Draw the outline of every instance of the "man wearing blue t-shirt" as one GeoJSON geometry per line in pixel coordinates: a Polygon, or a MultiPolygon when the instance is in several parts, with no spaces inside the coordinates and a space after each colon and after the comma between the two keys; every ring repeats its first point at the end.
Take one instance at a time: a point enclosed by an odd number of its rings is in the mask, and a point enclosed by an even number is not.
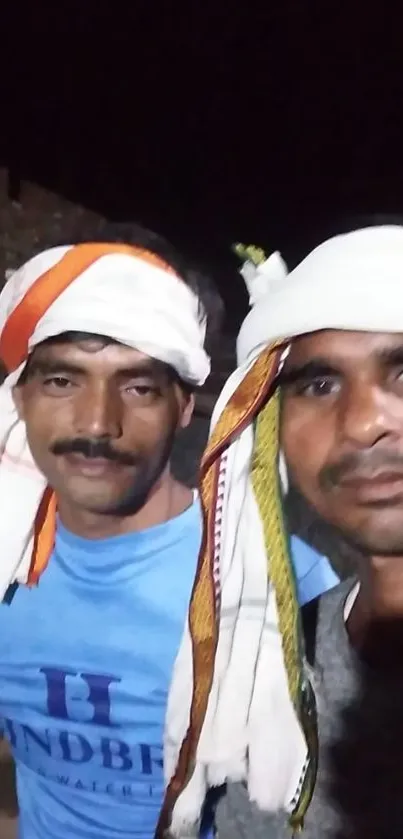
{"type": "MultiPolygon", "coordinates": [[[[55,249],[39,254],[11,277],[0,297],[0,353],[10,374],[0,389],[0,465],[2,570],[0,576],[0,715],[16,763],[20,839],[112,839],[118,837],[153,839],[164,795],[163,752],[164,721],[173,669],[184,631],[202,537],[202,515],[198,496],[173,478],[168,464],[175,435],[191,421],[195,390],[208,376],[209,364],[204,345],[208,308],[196,275],[183,272],[160,248],[158,256],[138,241],[135,248],[97,244],[55,249]]],[[[295,540],[292,546],[301,603],[319,594],[337,581],[326,560],[295,540]]]]}

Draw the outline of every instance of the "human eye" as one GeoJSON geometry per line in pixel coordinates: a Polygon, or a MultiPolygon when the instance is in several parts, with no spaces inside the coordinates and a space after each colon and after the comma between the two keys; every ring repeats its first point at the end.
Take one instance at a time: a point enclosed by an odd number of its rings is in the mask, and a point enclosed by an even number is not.
{"type": "Polygon", "coordinates": [[[319,376],[309,380],[302,381],[295,385],[295,394],[299,396],[314,398],[327,397],[337,394],[340,390],[341,385],[339,380],[333,376],[319,376]]]}
{"type": "Polygon", "coordinates": [[[396,394],[400,398],[402,397],[403,387],[403,369],[397,367],[389,374],[385,383],[387,389],[396,394]]]}
{"type": "Polygon", "coordinates": [[[51,390],[55,391],[60,390],[67,390],[73,387],[73,382],[67,376],[59,375],[47,376],[43,381],[43,385],[46,390],[51,390]]]}
{"type": "Polygon", "coordinates": [[[149,400],[155,397],[158,393],[158,389],[154,383],[148,382],[136,382],[138,381],[129,383],[125,387],[125,391],[130,395],[138,399],[149,400]]]}

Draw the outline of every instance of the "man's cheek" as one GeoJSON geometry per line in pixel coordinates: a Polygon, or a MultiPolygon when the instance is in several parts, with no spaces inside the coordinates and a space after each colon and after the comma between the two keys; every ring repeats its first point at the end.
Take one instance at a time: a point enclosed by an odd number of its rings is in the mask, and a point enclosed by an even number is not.
{"type": "Polygon", "coordinates": [[[38,421],[31,424],[27,422],[26,426],[28,443],[33,454],[49,455],[52,437],[52,432],[43,422],[46,418],[46,414],[42,419],[42,424],[38,421]]]}
{"type": "Polygon", "coordinates": [[[320,470],[320,464],[312,459],[309,461],[309,451],[305,443],[301,443],[301,447],[294,450],[293,456],[289,462],[289,470],[292,482],[311,504],[318,506],[318,503],[322,505],[325,500],[322,495],[319,478],[320,470]]]}

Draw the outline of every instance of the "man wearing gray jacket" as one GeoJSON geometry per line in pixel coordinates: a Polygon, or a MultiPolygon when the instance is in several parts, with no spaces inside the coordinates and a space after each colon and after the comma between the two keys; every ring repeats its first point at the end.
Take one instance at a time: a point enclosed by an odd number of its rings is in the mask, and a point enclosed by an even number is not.
{"type": "MultiPolygon", "coordinates": [[[[271,386],[265,400],[256,408],[254,423],[256,431],[253,470],[258,462],[268,498],[276,495],[276,502],[266,512],[266,535],[270,530],[291,480],[321,518],[336,528],[358,553],[357,575],[305,608],[302,621],[287,621],[284,581],[276,565],[276,543],[267,539],[269,573],[275,592],[290,694],[304,733],[308,757],[297,797],[265,794],[255,777],[229,778],[215,814],[219,839],[285,839],[299,833],[303,839],[394,839],[401,836],[403,820],[403,656],[403,226],[383,226],[364,229],[333,238],[316,249],[290,274],[274,270],[270,260],[255,268],[251,260],[243,267],[253,306],[241,330],[238,342],[237,388],[244,386],[253,366],[264,360],[271,386]],[[298,659],[290,654],[293,638],[302,639],[299,681],[294,679],[298,659]],[[277,491],[271,448],[276,440],[282,489],[277,491]],[[309,684],[316,697],[316,715],[313,707],[309,684]],[[273,404],[280,403],[277,426],[273,404]]],[[[270,729],[273,709],[259,711],[270,729]]],[[[273,772],[268,785],[280,790],[280,777],[273,772]]],[[[254,485],[258,496],[259,482],[256,474],[254,485]]]]}

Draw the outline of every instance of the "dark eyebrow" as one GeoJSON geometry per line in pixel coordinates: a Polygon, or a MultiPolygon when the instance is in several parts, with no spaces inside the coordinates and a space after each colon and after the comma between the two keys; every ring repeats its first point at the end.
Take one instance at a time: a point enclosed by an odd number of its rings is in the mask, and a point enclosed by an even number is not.
{"type": "MultiPolygon", "coordinates": [[[[132,379],[138,377],[146,377],[154,379],[169,376],[170,367],[162,362],[150,360],[145,361],[141,361],[129,367],[118,369],[115,374],[122,379],[132,379]]],[[[38,373],[42,375],[53,375],[63,373],[68,373],[74,375],[86,375],[88,372],[85,368],[77,364],[67,361],[55,359],[43,360],[33,358],[31,364],[29,365],[30,373],[38,373]]]]}
{"type": "Polygon", "coordinates": [[[279,374],[278,381],[280,386],[285,386],[300,382],[309,381],[319,378],[329,376],[339,376],[341,371],[331,365],[324,359],[317,358],[308,362],[300,364],[290,365],[279,374]]]}
{"type": "Polygon", "coordinates": [[[28,361],[28,367],[30,374],[37,373],[45,375],[59,374],[63,372],[75,375],[81,375],[86,372],[82,367],[62,360],[59,361],[55,360],[42,360],[33,358],[32,361],[28,361]]]}
{"type": "Polygon", "coordinates": [[[140,362],[128,368],[122,368],[116,371],[117,375],[122,378],[132,379],[138,377],[145,377],[153,379],[170,376],[170,368],[162,362],[154,361],[146,361],[144,362],[140,362]]]}
{"type": "Polygon", "coordinates": [[[380,362],[386,366],[403,366],[403,346],[399,346],[389,349],[384,349],[379,352],[378,357],[380,362]]]}

